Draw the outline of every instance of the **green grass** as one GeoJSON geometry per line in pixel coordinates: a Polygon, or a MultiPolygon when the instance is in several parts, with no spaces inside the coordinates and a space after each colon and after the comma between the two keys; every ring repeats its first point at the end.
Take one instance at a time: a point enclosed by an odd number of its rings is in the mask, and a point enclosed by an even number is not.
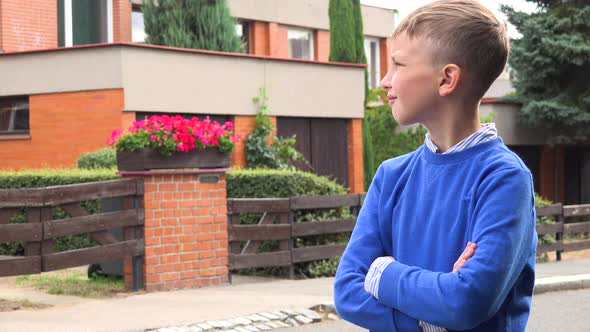
{"type": "Polygon", "coordinates": [[[50,294],[76,296],[88,298],[102,298],[115,296],[118,293],[125,292],[124,285],[124,281],[120,278],[96,276],[89,279],[86,275],[85,270],[76,269],[78,270],[68,270],[46,273],[39,275],[28,275],[16,277],[17,285],[33,287],[40,290],[43,290],[50,294]]]}

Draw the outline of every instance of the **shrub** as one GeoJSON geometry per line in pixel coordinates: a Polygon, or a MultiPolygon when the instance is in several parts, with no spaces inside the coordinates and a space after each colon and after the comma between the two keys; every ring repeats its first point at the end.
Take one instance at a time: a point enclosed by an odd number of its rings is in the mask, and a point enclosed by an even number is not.
{"type": "Polygon", "coordinates": [[[261,169],[249,169],[245,170],[232,170],[227,173],[227,198],[254,198],[277,197],[286,197],[306,195],[326,195],[345,194],[347,191],[345,187],[337,183],[332,179],[305,172],[300,171],[261,169]]]}
{"type": "Polygon", "coordinates": [[[96,151],[90,152],[85,153],[80,156],[76,163],[77,168],[82,169],[92,169],[109,168],[113,168],[117,166],[116,159],[116,152],[114,148],[110,147],[106,147],[96,151]]]}

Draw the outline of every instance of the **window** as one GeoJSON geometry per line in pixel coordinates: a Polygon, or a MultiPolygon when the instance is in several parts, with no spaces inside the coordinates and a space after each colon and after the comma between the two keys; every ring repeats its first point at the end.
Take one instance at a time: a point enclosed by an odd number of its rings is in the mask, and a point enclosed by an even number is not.
{"type": "Polygon", "coordinates": [[[381,80],[380,65],[380,50],[379,39],[375,38],[365,38],[364,46],[365,48],[365,53],[367,60],[368,77],[369,83],[370,88],[375,88],[379,86],[381,80]]]}
{"type": "Polygon", "coordinates": [[[98,43],[113,42],[113,0],[58,0],[58,46],[69,46],[98,43]]]}
{"type": "Polygon", "coordinates": [[[236,24],[235,27],[237,35],[240,37],[242,46],[243,48],[243,53],[250,53],[249,44],[249,30],[250,25],[248,21],[239,20],[236,24]]]}
{"type": "Polygon", "coordinates": [[[7,98],[0,98],[0,135],[29,134],[29,104],[28,97],[11,97],[7,98]]]}
{"type": "Polygon", "coordinates": [[[141,43],[145,42],[146,36],[145,32],[144,17],[140,7],[134,5],[132,13],[132,42],[136,42],[141,43]]]}
{"type": "Polygon", "coordinates": [[[314,48],[313,31],[311,30],[295,28],[289,28],[288,31],[289,53],[289,57],[299,59],[314,60],[314,48]]]}

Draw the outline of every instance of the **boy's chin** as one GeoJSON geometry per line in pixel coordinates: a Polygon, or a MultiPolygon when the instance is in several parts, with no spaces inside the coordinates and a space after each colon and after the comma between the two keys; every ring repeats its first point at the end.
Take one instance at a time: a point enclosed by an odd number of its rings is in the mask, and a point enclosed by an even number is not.
{"type": "Polygon", "coordinates": [[[413,117],[407,116],[402,112],[398,112],[397,113],[395,109],[392,109],[392,114],[395,120],[399,125],[406,126],[412,125],[418,123],[417,119],[413,117]]]}

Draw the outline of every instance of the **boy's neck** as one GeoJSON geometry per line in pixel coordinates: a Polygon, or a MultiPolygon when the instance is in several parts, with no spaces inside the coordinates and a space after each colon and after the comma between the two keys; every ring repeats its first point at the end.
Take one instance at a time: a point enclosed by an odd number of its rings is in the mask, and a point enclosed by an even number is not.
{"type": "Polygon", "coordinates": [[[437,147],[440,153],[443,153],[453,146],[477,131],[481,129],[481,125],[479,115],[479,104],[474,106],[457,108],[453,107],[441,108],[437,115],[437,119],[423,123],[428,128],[430,138],[437,147]]]}

